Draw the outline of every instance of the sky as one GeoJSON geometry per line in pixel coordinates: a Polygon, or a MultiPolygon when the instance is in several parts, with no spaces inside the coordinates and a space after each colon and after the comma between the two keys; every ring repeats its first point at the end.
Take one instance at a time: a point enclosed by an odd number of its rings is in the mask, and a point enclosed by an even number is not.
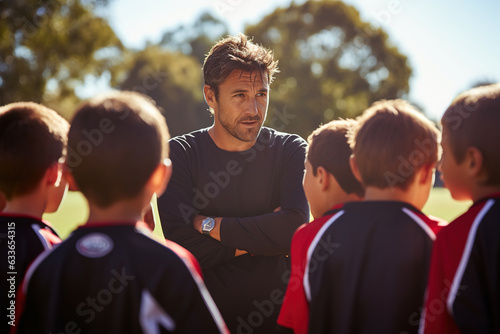
{"type": "MultiPolygon", "coordinates": [[[[428,117],[438,121],[446,108],[455,96],[479,81],[489,81],[500,82],[500,0],[346,0],[345,3],[352,5],[360,11],[362,19],[382,28],[388,33],[390,42],[409,58],[409,63],[413,70],[410,85],[409,99],[423,108],[428,117]]],[[[246,24],[254,24],[278,7],[288,7],[293,0],[113,0],[104,13],[125,46],[132,48],[142,48],[147,41],[158,42],[163,32],[181,24],[191,24],[200,13],[207,10],[228,24],[230,34],[242,33],[246,24]]],[[[305,0],[295,0],[297,4],[305,0]]],[[[271,49],[273,45],[265,45],[271,49]]]]}

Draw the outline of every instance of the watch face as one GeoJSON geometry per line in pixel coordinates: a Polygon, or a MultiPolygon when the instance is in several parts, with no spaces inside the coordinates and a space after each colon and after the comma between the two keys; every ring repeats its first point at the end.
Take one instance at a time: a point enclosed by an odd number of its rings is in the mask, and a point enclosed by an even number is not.
{"type": "Polygon", "coordinates": [[[212,218],[208,217],[203,220],[202,227],[202,231],[205,232],[210,232],[215,226],[215,220],[212,218]]]}

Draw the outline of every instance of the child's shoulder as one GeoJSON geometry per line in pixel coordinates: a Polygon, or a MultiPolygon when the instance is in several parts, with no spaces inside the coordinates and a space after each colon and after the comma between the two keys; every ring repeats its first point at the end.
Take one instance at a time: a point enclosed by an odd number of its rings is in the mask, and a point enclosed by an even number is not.
{"type": "Polygon", "coordinates": [[[338,217],[340,212],[342,212],[343,204],[340,204],[335,206],[321,217],[317,218],[310,222],[302,225],[297,229],[295,233],[293,238],[297,240],[297,242],[315,236],[320,229],[329,221],[334,217],[338,217]]]}

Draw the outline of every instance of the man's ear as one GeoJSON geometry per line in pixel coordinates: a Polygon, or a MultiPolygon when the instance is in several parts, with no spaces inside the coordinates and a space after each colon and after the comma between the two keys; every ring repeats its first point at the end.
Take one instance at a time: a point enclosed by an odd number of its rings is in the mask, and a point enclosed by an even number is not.
{"type": "Polygon", "coordinates": [[[215,95],[215,93],[209,85],[204,85],[203,89],[204,93],[204,97],[206,102],[210,107],[210,108],[215,109],[215,107],[217,103],[215,95]]]}
{"type": "Polygon", "coordinates": [[[152,192],[156,193],[158,197],[161,196],[166,189],[172,173],[172,167],[171,160],[167,158],[162,161],[156,168],[153,172],[148,182],[151,188],[152,192]]]}
{"type": "Polygon", "coordinates": [[[350,166],[353,174],[358,181],[359,182],[362,184],[362,180],[357,163],[356,158],[354,154],[351,154],[349,161],[350,166]]]}
{"type": "Polygon", "coordinates": [[[466,167],[470,176],[479,178],[482,181],[487,179],[487,176],[483,168],[484,160],[482,152],[477,148],[472,146],[467,149],[465,153],[465,159],[466,167]]]}

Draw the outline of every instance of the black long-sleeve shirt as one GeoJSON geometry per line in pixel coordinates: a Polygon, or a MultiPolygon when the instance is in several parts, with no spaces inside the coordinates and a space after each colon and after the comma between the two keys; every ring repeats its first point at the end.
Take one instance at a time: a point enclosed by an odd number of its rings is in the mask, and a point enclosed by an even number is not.
{"type": "Polygon", "coordinates": [[[171,158],[173,165],[173,174],[165,194],[158,199],[158,207],[165,237],[178,243],[192,252],[199,261],[204,272],[205,281],[231,332],[271,332],[274,328],[286,287],[287,279],[285,255],[289,253],[292,236],[297,227],[308,220],[308,206],[302,187],[306,143],[300,136],[283,133],[264,127],[252,149],[240,152],[228,152],[217,147],[205,128],[170,140],[171,158]],[[200,233],[193,228],[192,221],[196,214],[223,218],[220,232],[221,242],[200,233]],[[249,254],[235,257],[235,249],[246,250],[249,254]],[[272,212],[280,206],[280,211],[272,212]]]}

